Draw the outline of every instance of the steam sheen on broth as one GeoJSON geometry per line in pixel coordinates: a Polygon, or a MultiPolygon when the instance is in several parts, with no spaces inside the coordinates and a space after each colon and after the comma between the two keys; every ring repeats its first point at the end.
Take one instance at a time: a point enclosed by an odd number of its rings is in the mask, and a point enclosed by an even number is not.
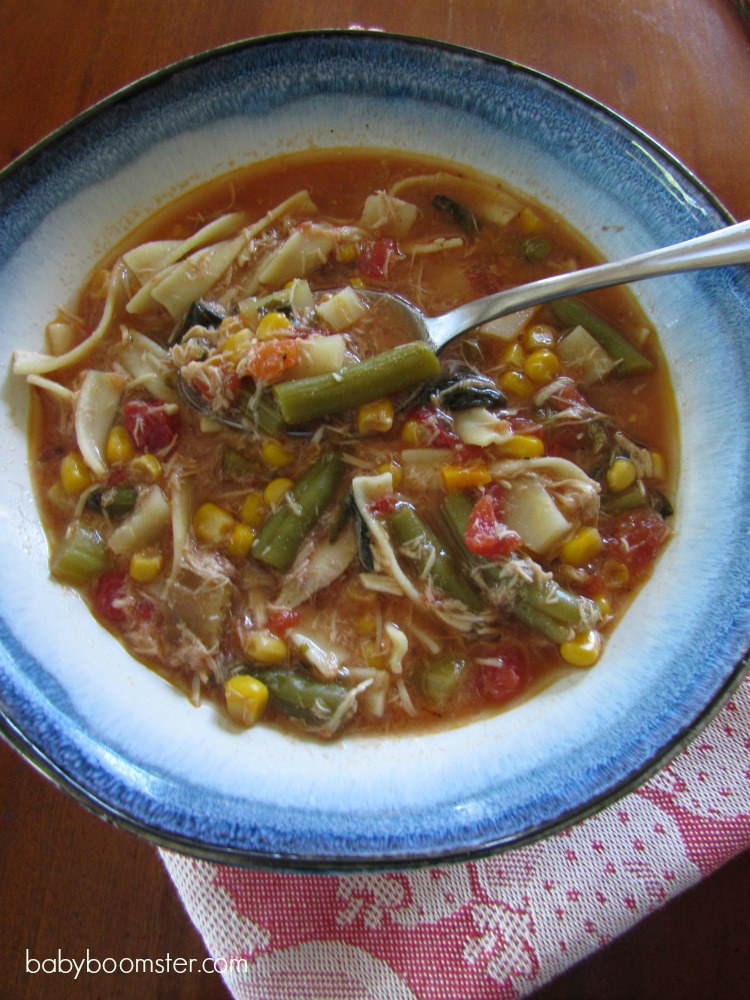
{"type": "Polygon", "coordinates": [[[132,654],[184,688],[194,701],[216,697],[242,728],[265,721],[329,739],[345,731],[391,731],[465,721],[527,697],[562,671],[594,668],[610,632],[668,540],[674,499],[676,425],[669,379],[655,334],[629,293],[614,289],[525,311],[466,334],[436,358],[392,312],[367,298],[366,289],[390,289],[433,315],[495,290],[596,262],[589,247],[569,224],[523,194],[452,164],[395,152],[334,150],[290,156],[230,174],[168,207],[120,247],[48,326],[46,352],[16,351],[14,369],[32,385],[31,458],[39,508],[50,542],[52,576],[79,589],[95,616],[132,654]],[[241,421],[239,430],[219,422],[229,414],[241,421]],[[185,400],[192,393],[204,414],[185,400]]]}

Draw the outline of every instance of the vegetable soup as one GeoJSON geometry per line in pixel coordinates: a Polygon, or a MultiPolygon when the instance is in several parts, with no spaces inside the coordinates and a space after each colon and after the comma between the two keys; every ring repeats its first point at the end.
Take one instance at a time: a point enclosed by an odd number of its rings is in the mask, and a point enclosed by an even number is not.
{"type": "Polygon", "coordinates": [[[530,695],[565,671],[588,670],[669,538],[676,476],[676,424],[672,392],[657,338],[629,291],[613,289],[534,308],[485,324],[435,355],[396,312],[367,291],[391,290],[433,315],[490,292],[597,262],[592,250],[567,222],[516,190],[452,164],[394,151],[332,150],[293,155],[232,173],[171,205],[119,247],[47,328],[45,353],[17,350],[14,369],[32,385],[31,463],[54,579],[78,589],[98,620],[136,657],[181,686],[195,702],[218,698],[239,728],[265,721],[321,737],[464,722],[530,695]]]}

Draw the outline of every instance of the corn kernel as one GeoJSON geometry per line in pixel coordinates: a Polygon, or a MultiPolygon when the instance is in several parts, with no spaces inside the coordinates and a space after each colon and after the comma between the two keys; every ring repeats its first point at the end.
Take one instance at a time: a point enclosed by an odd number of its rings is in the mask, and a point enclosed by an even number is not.
{"type": "Polygon", "coordinates": [[[560,363],[556,354],[546,348],[539,348],[528,355],[524,363],[524,372],[534,383],[544,384],[553,380],[560,371],[560,363]]]}
{"type": "Polygon", "coordinates": [[[503,372],[499,380],[500,387],[504,392],[517,395],[522,398],[529,398],[535,391],[534,385],[530,378],[522,372],[514,369],[503,372]]]}
{"type": "Polygon", "coordinates": [[[241,508],[240,515],[242,522],[251,527],[256,528],[261,524],[265,516],[265,510],[263,498],[258,491],[252,491],[246,495],[241,508]]]}
{"type": "Polygon", "coordinates": [[[79,452],[70,452],[62,458],[60,469],[60,481],[65,492],[71,495],[78,495],[90,486],[93,481],[93,477],[79,452]]]}
{"type": "Polygon", "coordinates": [[[652,466],[651,473],[651,478],[659,480],[664,478],[664,465],[663,456],[658,452],[653,451],[650,453],[652,466]]]}
{"type": "Polygon", "coordinates": [[[459,490],[486,485],[492,479],[485,463],[462,464],[440,465],[440,473],[446,490],[459,490]]]}
{"type": "Polygon", "coordinates": [[[401,432],[401,438],[404,443],[416,446],[418,446],[426,443],[426,438],[424,426],[417,420],[411,419],[404,422],[401,432]]]}
{"type": "Polygon", "coordinates": [[[391,473],[393,485],[394,489],[398,490],[401,484],[403,476],[403,471],[400,465],[394,461],[388,462],[378,466],[376,471],[380,474],[387,472],[391,473]]]}
{"type": "Polygon", "coordinates": [[[602,594],[598,596],[593,600],[599,611],[602,619],[606,619],[610,617],[612,610],[611,603],[607,596],[602,594]]]}
{"type": "Polygon", "coordinates": [[[149,453],[134,457],[129,464],[129,471],[137,478],[147,482],[155,482],[161,476],[162,470],[161,464],[155,455],[149,453]]]}
{"type": "Polygon", "coordinates": [[[375,615],[370,612],[364,612],[355,620],[355,628],[360,635],[373,636],[377,633],[377,620],[375,615]]]}
{"type": "Polygon", "coordinates": [[[600,633],[594,629],[586,632],[578,633],[570,640],[561,644],[560,652],[564,660],[572,666],[583,667],[589,667],[594,665],[600,657],[602,646],[602,639],[600,633]]]}
{"type": "Polygon", "coordinates": [[[560,553],[561,560],[568,565],[576,567],[582,567],[588,564],[591,560],[603,548],[603,542],[598,530],[591,526],[584,526],[570,540],[563,544],[560,553]]]}
{"type": "Polygon", "coordinates": [[[228,336],[221,346],[221,354],[235,365],[247,354],[253,339],[253,336],[250,330],[246,328],[242,328],[228,336]]]}
{"type": "Polygon", "coordinates": [[[376,641],[369,641],[365,643],[363,648],[365,661],[367,666],[376,669],[383,669],[387,667],[388,663],[388,654],[376,641]]]}
{"type": "Polygon", "coordinates": [[[603,576],[608,585],[615,587],[626,587],[630,580],[630,573],[628,568],[621,560],[609,559],[604,563],[603,572],[603,576]]]}
{"type": "Polygon", "coordinates": [[[261,456],[266,465],[274,469],[283,467],[291,463],[294,457],[294,453],[274,439],[270,439],[263,442],[261,449],[261,456]]]}
{"type": "Polygon", "coordinates": [[[529,351],[533,351],[540,348],[549,348],[555,345],[556,339],[555,330],[547,324],[537,323],[531,323],[525,330],[523,336],[523,346],[529,351]]]}
{"type": "Polygon", "coordinates": [[[515,341],[506,347],[501,356],[501,361],[505,364],[519,370],[523,368],[525,357],[524,349],[518,341],[515,341]]]}
{"type": "Polygon", "coordinates": [[[365,288],[366,284],[362,278],[358,276],[353,276],[349,281],[349,285],[353,287],[360,288],[365,288]]]}
{"type": "Polygon", "coordinates": [[[256,335],[259,340],[264,340],[271,339],[285,333],[291,325],[290,320],[281,312],[271,311],[264,314],[260,321],[256,330],[256,335]]]}
{"type": "Polygon", "coordinates": [[[236,523],[231,513],[224,508],[212,502],[206,502],[197,508],[193,516],[193,526],[196,536],[200,541],[212,544],[220,544],[231,531],[236,523]]]}
{"type": "Polygon", "coordinates": [[[267,508],[274,508],[293,485],[293,480],[283,477],[278,477],[267,484],[263,491],[262,496],[263,501],[267,508]]]}
{"type": "Polygon", "coordinates": [[[125,427],[121,425],[117,425],[111,428],[108,436],[105,450],[107,461],[111,464],[116,464],[130,460],[134,454],[134,448],[130,437],[125,427]]]}
{"type": "Polygon", "coordinates": [[[252,661],[263,665],[277,664],[287,659],[288,655],[288,648],[284,639],[267,630],[260,630],[247,633],[243,638],[242,642],[243,650],[252,661]]]}
{"type": "Polygon", "coordinates": [[[389,432],[393,424],[394,416],[394,409],[391,400],[385,399],[377,400],[359,407],[357,413],[358,429],[360,434],[365,435],[389,432]]]}
{"type": "Polygon", "coordinates": [[[218,334],[220,338],[226,338],[241,331],[246,328],[246,324],[240,315],[231,315],[224,318],[221,322],[218,329],[218,334]]]}
{"type": "Polygon", "coordinates": [[[537,213],[528,207],[524,207],[519,214],[519,223],[522,230],[525,234],[530,234],[538,232],[543,227],[543,222],[537,213]]]}
{"type": "Polygon", "coordinates": [[[224,546],[229,554],[238,558],[244,558],[249,552],[255,537],[255,531],[248,524],[235,523],[229,532],[225,539],[224,546]]]}
{"type": "Polygon", "coordinates": [[[336,259],[341,263],[348,264],[352,263],[357,259],[358,253],[356,244],[352,243],[346,243],[337,245],[336,254],[336,259]]]}
{"type": "Polygon", "coordinates": [[[539,438],[532,435],[516,434],[510,438],[499,446],[503,454],[510,457],[519,458],[535,458],[544,456],[545,452],[545,447],[543,441],[539,438]]]}
{"type": "Polygon", "coordinates": [[[236,675],[228,680],[225,684],[225,696],[228,713],[235,723],[248,728],[252,726],[260,719],[264,712],[268,701],[269,693],[267,687],[258,679],[248,675],[236,675]]]}
{"type": "Polygon", "coordinates": [[[620,457],[615,459],[609,467],[606,473],[606,481],[609,488],[612,492],[617,493],[624,491],[634,484],[637,478],[637,470],[635,464],[629,459],[620,457]]]}
{"type": "Polygon", "coordinates": [[[163,557],[161,553],[137,552],[131,556],[129,564],[129,574],[130,578],[139,583],[149,583],[156,579],[159,575],[163,566],[163,557]]]}

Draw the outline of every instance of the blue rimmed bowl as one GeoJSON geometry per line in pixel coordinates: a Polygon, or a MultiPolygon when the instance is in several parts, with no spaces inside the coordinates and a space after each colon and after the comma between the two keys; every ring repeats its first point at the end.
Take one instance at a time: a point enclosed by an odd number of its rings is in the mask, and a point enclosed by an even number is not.
{"type": "Polygon", "coordinates": [[[237,44],[189,60],[130,86],[54,134],[0,174],[0,361],[4,370],[0,419],[4,474],[0,479],[0,730],[32,763],[94,811],[162,845],[220,861],[315,870],[348,870],[465,859],[523,844],[591,813],[640,781],[690,738],[727,696],[744,671],[750,632],[750,364],[744,341],[750,325],[750,278],[744,267],[655,280],[635,290],[659,332],[675,388],[681,436],[676,536],[612,637],[597,668],[553,686],[529,702],[491,718],[429,735],[351,738],[321,746],[261,727],[240,736],[229,732],[212,705],[199,709],[131,657],[91,617],[78,595],[49,580],[46,542],[36,513],[27,462],[27,389],[9,370],[13,348],[41,346],[45,324],[112,244],[179,193],[240,165],[310,147],[384,146],[443,156],[498,175],[558,211],[607,257],[618,257],[700,235],[730,222],[728,214],[688,171],[656,143],[609,110],[552,79],[497,58],[428,41],[363,32],[325,32],[270,37],[237,44]]]}

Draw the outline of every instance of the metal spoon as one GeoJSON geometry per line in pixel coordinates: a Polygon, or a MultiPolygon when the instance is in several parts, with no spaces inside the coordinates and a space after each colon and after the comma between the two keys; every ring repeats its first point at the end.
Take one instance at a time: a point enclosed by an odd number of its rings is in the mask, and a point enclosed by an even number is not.
{"type": "Polygon", "coordinates": [[[502,291],[467,303],[439,316],[427,317],[415,307],[400,298],[399,303],[408,310],[420,336],[436,353],[458,336],[489,321],[544,302],[574,294],[669,274],[750,262],[750,221],[745,221],[705,235],[667,247],[646,252],[632,257],[550,277],[502,291]]]}
{"type": "MultiPolygon", "coordinates": [[[[458,336],[492,320],[544,302],[574,294],[669,274],[750,262],[750,221],[745,221],[705,235],[667,247],[646,252],[632,257],[550,277],[512,288],[469,302],[442,315],[427,317],[416,307],[401,297],[385,291],[370,289],[357,291],[370,300],[385,299],[406,314],[413,325],[417,336],[437,353],[458,336]]],[[[220,414],[208,414],[215,420],[237,429],[249,429],[248,414],[230,411],[220,414]]],[[[208,413],[206,399],[177,378],[183,396],[190,405],[201,412],[208,413]]]]}

